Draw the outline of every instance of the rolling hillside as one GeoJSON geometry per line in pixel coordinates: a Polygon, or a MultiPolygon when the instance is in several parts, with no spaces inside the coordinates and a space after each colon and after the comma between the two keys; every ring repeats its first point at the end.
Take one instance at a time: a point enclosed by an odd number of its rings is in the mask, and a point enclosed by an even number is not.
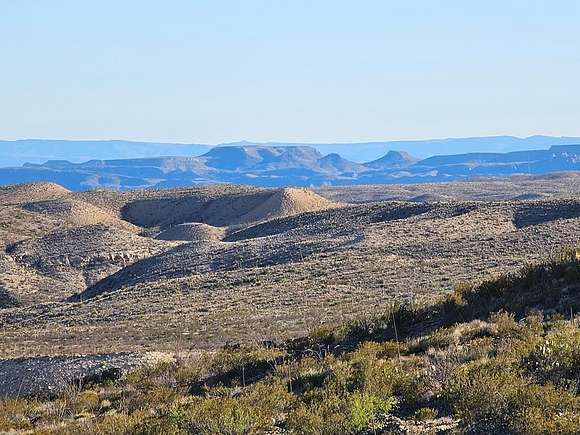
{"type": "MultiPolygon", "coordinates": [[[[375,186],[333,187],[315,191],[299,188],[268,189],[236,185],[214,185],[194,188],[72,192],[52,183],[18,185],[1,188],[0,227],[3,243],[0,264],[0,429],[45,433],[161,433],[197,433],[211,427],[210,433],[278,432],[337,433],[575,433],[580,426],[578,394],[578,250],[570,249],[580,241],[580,185],[575,185],[576,176],[533,179],[394,186],[391,190],[375,186]],[[402,196],[399,200],[371,201],[391,193],[402,196]]],[[[246,167],[278,167],[287,157],[276,149],[247,155],[246,167]]],[[[299,150],[300,160],[319,161],[310,150],[299,150]]]]}
{"type": "MultiPolygon", "coordinates": [[[[267,189],[244,186],[216,185],[188,189],[72,192],[57,188],[47,189],[48,200],[38,195],[35,201],[21,203],[23,191],[38,191],[34,186],[16,186],[5,191],[0,224],[5,238],[0,271],[1,296],[0,335],[4,355],[30,355],[30,351],[48,353],[55,339],[66,353],[87,351],[86,343],[76,337],[100,335],[110,338],[91,342],[90,352],[143,350],[154,343],[165,351],[177,338],[196,348],[211,348],[224,340],[253,341],[257,335],[290,337],[305,333],[315,323],[347,319],[375,311],[385,299],[412,301],[431,298],[467,280],[477,280],[514,270],[524,263],[540,261],[551,253],[576,244],[580,237],[578,191],[569,197],[494,201],[464,199],[467,187],[449,184],[445,201],[428,202],[430,185],[409,186],[417,196],[423,191],[425,201],[389,201],[348,203],[349,189],[342,196],[328,190],[326,197],[342,197],[338,202],[305,189],[267,189]]],[[[493,198],[502,187],[508,198],[520,189],[494,184],[493,198]]]]}

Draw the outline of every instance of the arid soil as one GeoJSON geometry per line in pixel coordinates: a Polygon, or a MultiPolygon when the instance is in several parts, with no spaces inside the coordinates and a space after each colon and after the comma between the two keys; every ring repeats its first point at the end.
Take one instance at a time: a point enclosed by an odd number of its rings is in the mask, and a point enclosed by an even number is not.
{"type": "Polygon", "coordinates": [[[250,342],[281,339],[301,335],[325,323],[336,322],[379,312],[386,306],[407,301],[420,303],[467,281],[482,280],[544,258],[580,241],[580,200],[577,179],[569,175],[564,183],[561,178],[523,181],[525,190],[515,181],[431,185],[328,188],[315,192],[302,189],[263,189],[224,185],[187,189],[119,192],[103,191],[71,193],[54,185],[26,185],[1,188],[0,233],[4,248],[0,256],[0,358],[149,351],[189,351],[212,349],[227,342],[250,342]],[[397,189],[415,193],[411,200],[374,201],[397,189]],[[528,197],[513,200],[517,191],[528,197]],[[490,196],[474,195],[480,188],[490,196]]]}
{"type": "Polygon", "coordinates": [[[349,186],[325,187],[314,189],[318,194],[335,201],[352,202],[363,202],[399,200],[422,202],[430,201],[469,200],[479,201],[506,200],[537,200],[541,199],[578,197],[580,193],[580,172],[563,172],[532,176],[520,175],[507,178],[487,178],[470,181],[457,181],[445,183],[399,184],[363,185],[349,186]]]}
{"type": "Polygon", "coordinates": [[[90,380],[99,381],[119,378],[129,371],[138,367],[153,366],[162,362],[170,362],[173,358],[169,355],[156,352],[146,353],[126,353],[91,355],[59,356],[50,356],[31,358],[20,358],[0,360],[0,398],[11,397],[13,398],[31,396],[49,397],[60,394],[67,388],[79,388],[82,383],[90,380]]]}

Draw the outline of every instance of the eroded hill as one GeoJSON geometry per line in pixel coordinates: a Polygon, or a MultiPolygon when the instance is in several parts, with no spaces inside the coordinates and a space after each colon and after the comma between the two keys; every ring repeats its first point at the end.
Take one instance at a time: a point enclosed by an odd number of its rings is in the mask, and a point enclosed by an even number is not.
{"type": "Polygon", "coordinates": [[[396,201],[347,203],[354,189],[324,191],[330,200],[306,189],[270,189],[225,185],[183,189],[118,192],[104,190],[72,193],[54,186],[41,196],[42,187],[27,185],[4,189],[0,215],[4,247],[0,260],[0,357],[103,352],[213,348],[227,341],[244,342],[301,335],[322,324],[376,313],[388,302],[428,300],[465,282],[485,279],[540,260],[580,240],[580,200],[575,197],[497,201],[447,199],[457,194],[453,186],[437,201],[396,201]]]}

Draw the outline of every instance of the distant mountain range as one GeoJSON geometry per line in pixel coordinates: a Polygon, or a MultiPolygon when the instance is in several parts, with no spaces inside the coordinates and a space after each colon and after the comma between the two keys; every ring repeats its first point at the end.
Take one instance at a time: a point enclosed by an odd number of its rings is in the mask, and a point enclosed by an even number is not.
{"type": "Polygon", "coordinates": [[[72,163],[66,160],[50,160],[41,164],[27,163],[19,167],[0,168],[0,185],[36,181],[52,181],[73,190],[84,190],[103,187],[119,189],[180,187],[194,184],[233,183],[275,187],[284,186],[304,186],[433,182],[467,179],[476,177],[507,176],[517,174],[539,174],[551,172],[580,170],[580,145],[567,145],[555,145],[543,150],[526,150],[503,153],[495,152],[440,155],[419,159],[406,152],[389,150],[384,156],[365,163],[354,162],[334,153],[324,155],[316,148],[309,146],[279,146],[245,145],[215,147],[200,156],[156,157],[134,159],[92,160],[81,163],[72,163]]]}
{"type": "MultiPolygon", "coordinates": [[[[216,146],[309,146],[315,148],[323,155],[335,153],[353,162],[362,163],[378,159],[383,156],[390,150],[400,150],[421,158],[440,155],[480,152],[507,152],[531,149],[545,149],[553,145],[580,144],[580,137],[566,137],[534,136],[523,138],[508,136],[456,138],[404,141],[381,141],[361,143],[263,143],[243,141],[234,143],[221,144],[216,146]]],[[[200,156],[214,147],[210,145],[120,141],[86,141],[26,139],[14,141],[0,141],[0,167],[19,166],[25,163],[42,163],[48,160],[66,160],[76,163],[84,162],[92,159],[109,160],[143,158],[163,156],[200,156]]]]}

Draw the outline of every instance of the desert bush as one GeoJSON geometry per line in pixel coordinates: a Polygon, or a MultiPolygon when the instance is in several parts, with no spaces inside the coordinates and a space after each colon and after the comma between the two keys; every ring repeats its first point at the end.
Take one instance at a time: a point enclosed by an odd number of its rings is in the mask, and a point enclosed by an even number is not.
{"type": "Polygon", "coordinates": [[[578,433],[580,429],[580,419],[576,418],[580,412],[580,399],[576,396],[558,389],[551,385],[542,386],[534,383],[516,370],[507,362],[498,358],[490,361],[480,361],[468,364],[459,368],[446,386],[444,393],[445,398],[468,429],[480,433],[510,433],[527,434],[550,433],[578,433]]]}
{"type": "Polygon", "coordinates": [[[326,345],[333,345],[340,342],[344,340],[349,331],[348,325],[342,324],[343,325],[329,324],[319,326],[311,331],[308,335],[311,341],[315,343],[320,343],[326,345]]]}
{"type": "Polygon", "coordinates": [[[435,409],[428,407],[424,407],[417,410],[414,415],[415,419],[422,421],[434,419],[438,417],[438,411],[435,409]]]}
{"type": "Polygon", "coordinates": [[[396,399],[392,397],[386,398],[380,398],[369,393],[361,392],[350,393],[342,396],[326,391],[318,396],[317,400],[311,400],[306,404],[302,404],[292,411],[287,418],[286,427],[291,433],[314,434],[343,434],[358,433],[365,430],[379,427],[382,419],[393,410],[397,403],[396,399]]]}
{"type": "Polygon", "coordinates": [[[281,365],[277,367],[276,372],[279,377],[284,378],[290,377],[291,385],[291,390],[295,393],[299,394],[310,389],[322,387],[331,372],[329,365],[332,358],[328,357],[321,360],[316,357],[308,357],[298,359],[290,364],[281,365]]]}
{"type": "Polygon", "coordinates": [[[374,428],[379,422],[380,417],[388,415],[398,402],[394,397],[385,398],[381,398],[369,394],[365,392],[361,393],[356,392],[352,394],[348,399],[350,410],[349,422],[350,426],[354,432],[359,432],[365,429],[374,428]]]}
{"type": "Polygon", "coordinates": [[[171,427],[175,431],[183,431],[187,433],[214,434],[236,434],[259,433],[273,429],[274,424],[291,405],[294,398],[287,390],[285,384],[281,380],[272,377],[265,381],[253,384],[241,390],[237,388],[216,387],[209,390],[205,397],[191,397],[176,401],[163,417],[163,426],[171,427]]]}
{"type": "Polygon", "coordinates": [[[24,430],[32,428],[32,424],[29,416],[33,413],[34,404],[24,399],[6,399],[4,400],[0,400],[0,432],[7,432],[10,430],[24,430]]]}
{"type": "Polygon", "coordinates": [[[363,358],[380,359],[386,359],[398,357],[400,355],[404,355],[408,353],[408,347],[406,343],[399,343],[395,341],[388,340],[383,342],[368,341],[362,342],[356,350],[356,352],[351,354],[351,359],[363,358]]]}
{"type": "Polygon", "coordinates": [[[580,330],[578,327],[569,325],[564,327],[560,330],[546,337],[533,348],[528,355],[524,357],[522,363],[526,370],[539,382],[543,384],[550,382],[561,387],[570,389],[575,392],[580,392],[580,330]]]}
{"type": "MultiPolygon", "coordinates": [[[[416,366],[417,361],[411,357],[406,357],[400,360],[398,358],[380,359],[368,355],[367,348],[363,347],[347,356],[350,367],[346,381],[342,381],[350,392],[361,391],[380,398],[388,398],[394,396],[398,398],[402,406],[406,408],[415,408],[428,388],[423,375],[416,366]]],[[[337,380],[335,376],[333,383],[337,380]]]]}
{"type": "Polygon", "coordinates": [[[508,337],[520,331],[521,329],[520,325],[515,321],[515,317],[513,313],[509,313],[503,310],[495,313],[490,314],[490,321],[495,328],[495,332],[497,336],[502,337],[508,337]]]}
{"type": "Polygon", "coordinates": [[[242,435],[272,429],[272,420],[257,407],[245,401],[228,397],[221,397],[217,398],[194,398],[187,402],[179,404],[168,413],[165,419],[175,428],[185,431],[186,433],[207,434],[242,435]]]}

